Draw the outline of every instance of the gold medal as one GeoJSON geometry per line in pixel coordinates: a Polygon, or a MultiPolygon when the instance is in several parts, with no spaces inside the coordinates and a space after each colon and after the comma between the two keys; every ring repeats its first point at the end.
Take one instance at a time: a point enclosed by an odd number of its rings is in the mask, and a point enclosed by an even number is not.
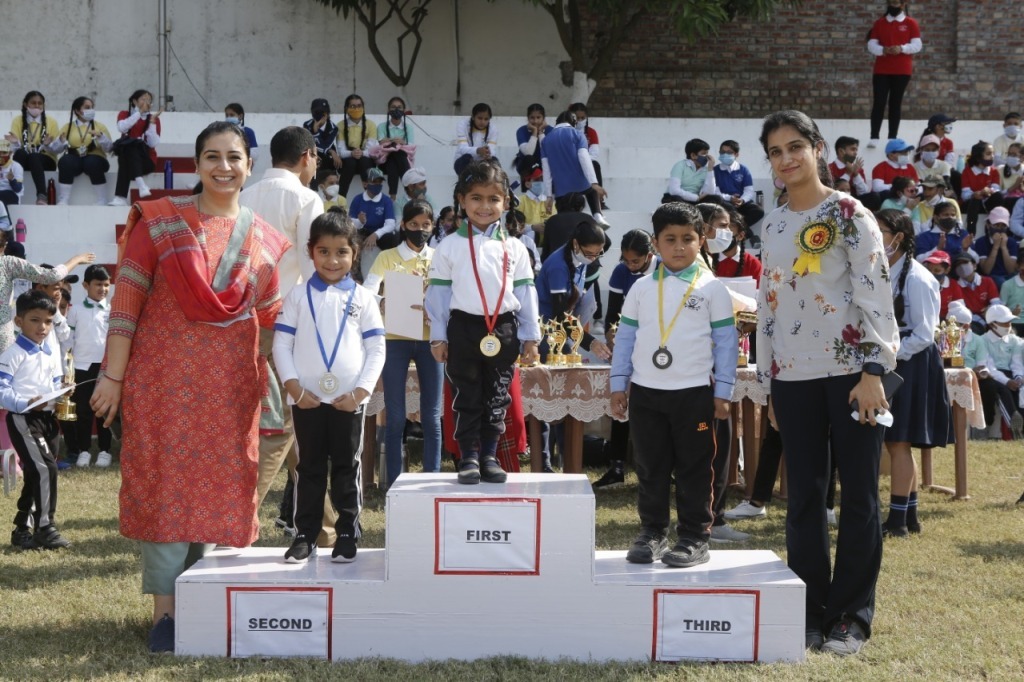
{"type": "Polygon", "coordinates": [[[500,343],[498,338],[493,334],[487,334],[481,341],[479,347],[482,354],[487,357],[495,357],[500,351],[500,343]]]}
{"type": "Polygon", "coordinates": [[[652,362],[657,369],[666,369],[672,364],[673,358],[667,347],[668,341],[672,331],[681,313],[685,307],[695,287],[700,274],[696,271],[672,319],[666,329],[663,316],[663,290],[666,271],[663,262],[655,274],[658,284],[658,316],[660,335],[660,346],[652,356],[652,362]]]}
{"type": "Polygon", "coordinates": [[[328,371],[320,379],[318,383],[319,387],[325,394],[330,395],[334,393],[338,390],[339,384],[337,377],[328,371]]]}

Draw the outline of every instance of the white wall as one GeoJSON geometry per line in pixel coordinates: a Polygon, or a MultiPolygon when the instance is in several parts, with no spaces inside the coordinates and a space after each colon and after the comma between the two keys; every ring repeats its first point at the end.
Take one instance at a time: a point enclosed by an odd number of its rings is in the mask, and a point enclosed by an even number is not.
{"type": "MultiPolygon", "coordinates": [[[[497,114],[524,115],[528,103],[540,101],[553,113],[567,104],[568,89],[561,84],[558,63],[567,59],[549,16],[521,0],[432,0],[422,27],[424,39],[410,85],[402,93],[383,74],[367,48],[363,26],[311,0],[168,0],[171,45],[200,94],[219,112],[227,102],[238,101],[250,112],[307,111],[313,97],[326,97],[338,113],[346,95],[355,91],[364,97],[370,110],[382,112],[390,96],[403,94],[410,108],[419,113],[446,114],[468,112],[477,101],[489,102],[497,114]],[[456,64],[454,8],[457,1],[460,18],[461,68],[461,107],[456,106],[456,64]]],[[[7,55],[0,109],[17,109],[28,90],[42,90],[52,113],[65,112],[76,95],[95,96],[99,109],[123,109],[131,92],[142,87],[157,93],[159,77],[158,0],[32,0],[0,0],[0,54],[7,55]],[[9,68],[11,55],[26,55],[20,68],[9,68]]],[[[208,111],[172,56],[169,91],[179,111],[208,111]]],[[[386,54],[397,55],[393,34],[384,33],[380,42],[386,54]]]]}

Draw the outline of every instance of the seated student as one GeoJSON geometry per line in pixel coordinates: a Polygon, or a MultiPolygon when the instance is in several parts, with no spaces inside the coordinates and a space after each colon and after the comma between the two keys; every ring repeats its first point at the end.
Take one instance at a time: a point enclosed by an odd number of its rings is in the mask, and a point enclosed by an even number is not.
{"type": "Polygon", "coordinates": [[[684,148],[685,158],[676,163],[671,170],[666,192],[662,199],[662,203],[681,201],[693,204],[701,202],[714,193],[714,175],[708,171],[715,161],[709,154],[710,144],[698,138],[688,140],[684,148]]]}
{"type": "Polygon", "coordinates": [[[973,326],[977,333],[983,334],[986,328],[985,313],[989,306],[1003,303],[999,297],[999,290],[992,279],[977,272],[976,265],[976,257],[970,252],[965,250],[953,258],[953,268],[958,277],[957,282],[962,291],[965,305],[972,312],[973,320],[973,326]]]}
{"type": "Polygon", "coordinates": [[[491,122],[493,114],[490,106],[485,103],[479,103],[473,106],[470,117],[460,119],[456,125],[456,146],[454,168],[456,174],[461,176],[462,172],[471,162],[490,159],[496,159],[498,131],[498,127],[491,122]]]}
{"type": "Polygon", "coordinates": [[[1017,273],[1003,282],[1000,291],[1000,299],[1016,316],[1012,323],[1018,336],[1024,337],[1024,251],[1018,251],[1017,260],[1017,273]]]}
{"type": "Polygon", "coordinates": [[[977,375],[986,374],[987,354],[986,344],[980,335],[974,333],[971,327],[972,317],[971,312],[962,301],[950,301],[947,318],[951,317],[960,326],[962,337],[962,348],[961,352],[964,359],[964,366],[974,370],[977,375]]]}
{"type": "Polygon", "coordinates": [[[923,145],[923,139],[928,136],[933,136],[938,139],[937,159],[943,161],[950,167],[949,174],[949,184],[955,194],[959,193],[961,186],[961,174],[956,167],[958,160],[953,141],[949,136],[953,129],[953,124],[958,119],[941,113],[930,117],[926,127],[922,132],[922,141],[919,141],[919,147],[923,145]]]}
{"type": "Polygon", "coordinates": [[[6,424],[23,472],[23,490],[18,500],[11,540],[12,545],[24,549],[56,549],[69,547],[70,543],[57,530],[54,518],[57,500],[59,429],[53,413],[53,400],[29,411],[29,406],[62,384],[63,372],[60,354],[45,347],[52,329],[57,307],[53,299],[44,292],[33,290],[23,294],[17,298],[15,323],[22,331],[14,342],[0,356],[0,407],[7,409],[6,424]]]}
{"type": "Polygon", "coordinates": [[[995,162],[997,165],[1005,163],[1009,150],[1010,145],[1015,144],[1024,145],[1024,134],[1021,127],[1021,116],[1019,112],[1008,112],[1004,118],[1003,130],[1003,134],[995,138],[993,145],[995,162]]]}
{"type": "Polygon", "coordinates": [[[867,182],[864,170],[864,160],[858,156],[859,148],[859,139],[847,136],[840,136],[835,143],[836,159],[829,164],[829,169],[834,183],[844,180],[849,183],[849,188],[841,190],[837,183],[836,188],[848,193],[860,200],[863,205],[870,210],[878,210],[882,200],[877,192],[873,192],[867,182]]]}
{"type": "Polygon", "coordinates": [[[915,157],[914,167],[920,177],[933,176],[938,176],[944,179],[948,186],[953,168],[949,163],[940,158],[940,140],[936,135],[928,134],[921,138],[915,157]]]}
{"type": "Polygon", "coordinates": [[[380,250],[394,248],[399,242],[394,206],[389,197],[383,193],[384,174],[379,168],[371,167],[367,173],[367,179],[364,185],[364,191],[353,199],[349,208],[349,214],[358,232],[360,259],[361,267],[356,278],[362,280],[362,274],[368,272],[380,250]]]}
{"type": "MultiPolygon", "coordinates": [[[[598,132],[589,124],[589,119],[588,110],[585,104],[581,102],[576,102],[569,106],[568,111],[577,117],[575,125],[576,129],[584,133],[588,146],[588,151],[591,157],[594,169],[599,185],[603,187],[603,178],[602,169],[599,159],[600,149],[598,132]]],[[[601,206],[602,210],[608,210],[607,205],[602,198],[601,206]]]]}
{"type": "Polygon", "coordinates": [[[63,154],[57,163],[58,175],[56,201],[58,205],[68,205],[74,179],[78,176],[84,174],[89,177],[94,189],[97,205],[106,205],[108,201],[106,181],[106,174],[110,167],[107,157],[113,142],[107,129],[103,124],[94,120],[95,112],[93,99],[81,95],[73,101],[70,120],[61,130],[59,141],[63,154]]]}
{"type": "Polygon", "coordinates": [[[1011,214],[1010,223],[1010,231],[1019,239],[1024,239],[1024,201],[1017,201],[1015,204],[1011,214]]]}
{"type": "Polygon", "coordinates": [[[918,196],[918,187],[916,181],[906,176],[900,176],[893,179],[888,198],[883,201],[881,206],[881,210],[890,209],[898,210],[904,213],[909,217],[912,211],[918,204],[920,200],[918,196]]]}
{"type": "Polygon", "coordinates": [[[742,217],[747,227],[752,227],[764,217],[764,211],[756,204],[752,176],[748,168],[738,161],[739,145],[735,140],[725,140],[720,146],[718,162],[713,169],[713,176],[717,189],[717,195],[726,207],[737,211],[742,217]]]}
{"type": "MultiPolygon", "coordinates": [[[[388,184],[388,193],[394,202],[399,196],[398,184],[414,162],[416,149],[413,130],[408,124],[406,116],[406,104],[402,97],[391,97],[388,103],[388,118],[377,129],[378,144],[372,151],[380,168],[386,173],[388,184]]],[[[405,202],[401,206],[395,205],[400,214],[405,202]]]]}
{"type": "Polygon", "coordinates": [[[916,182],[918,178],[917,172],[910,163],[910,153],[915,148],[900,139],[894,139],[887,142],[885,149],[886,159],[875,166],[872,171],[872,190],[881,195],[891,189],[893,181],[896,177],[905,176],[916,182]]]}
{"type": "Polygon", "coordinates": [[[941,250],[933,250],[921,261],[926,269],[930,271],[939,282],[940,305],[939,314],[940,321],[946,319],[950,303],[954,301],[963,301],[963,293],[958,283],[949,276],[952,261],[949,254],[941,250]]]}
{"type": "Polygon", "coordinates": [[[695,263],[704,240],[703,220],[697,208],[683,203],[671,203],[657,208],[653,217],[656,246],[663,260],[653,276],[640,279],[626,296],[612,362],[610,381],[612,408],[616,417],[624,419],[628,406],[640,494],[638,504],[641,529],[625,557],[631,563],[649,564],[659,560],[671,567],[690,567],[708,562],[712,521],[712,461],[715,455],[713,419],[728,420],[738,353],[737,336],[730,295],[723,284],[695,263]],[[678,519],[676,544],[670,550],[667,537],[670,520],[672,491],[669,484],[675,473],[675,500],[678,519]]]}
{"type": "Polygon", "coordinates": [[[998,206],[989,212],[986,225],[986,234],[975,241],[974,250],[979,257],[978,268],[982,273],[991,277],[998,287],[1017,270],[1016,263],[1018,252],[1018,241],[1008,233],[1009,213],[1004,207],[998,206]]]}
{"type": "Polygon", "coordinates": [[[544,192],[543,171],[538,163],[527,171],[523,176],[522,192],[519,196],[519,209],[523,212],[526,226],[535,235],[534,240],[543,245],[543,239],[545,223],[551,216],[556,214],[557,210],[552,206],[549,211],[547,204],[547,198],[544,192]]]}
{"type": "Polygon", "coordinates": [[[234,102],[228,104],[224,109],[225,121],[239,126],[243,131],[249,146],[251,158],[254,162],[259,159],[260,151],[255,133],[251,128],[245,125],[245,111],[243,107],[240,103],[234,102]]]}
{"type": "Polygon", "coordinates": [[[11,144],[15,160],[30,172],[35,185],[37,205],[47,205],[47,191],[44,171],[56,170],[56,154],[62,146],[59,139],[58,122],[52,117],[48,117],[45,111],[45,99],[40,92],[33,90],[26,94],[21,107],[21,115],[13,118],[10,132],[5,137],[11,144]]]}
{"type": "Polygon", "coordinates": [[[165,109],[161,108],[156,112],[152,112],[153,94],[144,89],[138,89],[130,95],[128,109],[120,111],[117,116],[116,125],[121,137],[112,144],[112,152],[118,157],[118,167],[114,195],[108,206],[127,206],[130,186],[133,181],[141,199],[150,196],[151,191],[145,181],[145,175],[154,172],[157,159],[156,148],[160,141],[161,127],[160,117],[165,109]]]}
{"type": "Polygon", "coordinates": [[[23,167],[13,159],[10,140],[0,138],[0,202],[7,206],[19,204],[23,193],[24,171],[23,167]]]}
{"type": "Polygon", "coordinates": [[[931,220],[925,223],[915,240],[917,259],[921,260],[934,250],[938,249],[949,254],[950,258],[955,259],[961,252],[970,248],[974,241],[972,236],[962,229],[956,204],[951,201],[942,201],[934,207],[931,220]]]}
{"type": "Polygon", "coordinates": [[[535,103],[529,105],[527,109],[527,123],[516,130],[516,140],[518,147],[518,151],[514,161],[515,168],[521,179],[532,168],[541,163],[541,146],[544,139],[554,128],[547,124],[545,108],[541,104],[535,103]]]}
{"type": "Polygon", "coordinates": [[[994,154],[992,145],[983,140],[973,145],[961,177],[962,187],[960,198],[962,207],[967,215],[967,228],[971,235],[975,233],[978,217],[981,213],[985,213],[1002,204],[1003,198],[998,171],[994,167],[994,154]]]}
{"type": "Polygon", "coordinates": [[[729,211],[729,229],[732,234],[732,240],[723,251],[713,256],[714,270],[717,277],[751,277],[759,284],[762,273],[762,266],[760,261],[752,255],[745,252],[745,244],[749,236],[749,231],[740,214],[735,211],[729,211]]]}
{"type": "Polygon", "coordinates": [[[547,203],[558,210],[565,210],[574,195],[579,192],[585,197],[595,221],[604,228],[610,227],[601,210],[601,201],[608,193],[598,184],[584,134],[574,128],[575,118],[570,112],[564,111],[557,116],[555,128],[547,135],[541,150],[541,164],[543,171],[544,193],[548,196],[547,203]]]}
{"type": "Polygon", "coordinates": [[[453,233],[457,227],[455,221],[455,212],[453,206],[445,206],[438,213],[428,244],[431,248],[436,248],[439,243],[446,237],[453,233]]]}
{"type": "Polygon", "coordinates": [[[396,215],[401,215],[405,206],[410,200],[419,199],[426,201],[433,206],[433,202],[427,191],[427,174],[425,169],[421,167],[415,167],[407,170],[401,177],[401,182],[403,189],[395,203],[395,209],[396,215]]]}
{"type": "Polygon", "coordinates": [[[998,168],[1001,188],[1004,195],[1004,206],[1011,211],[1018,201],[1024,194],[1024,167],[1021,163],[1021,157],[1024,150],[1024,144],[1012,143],[1008,148],[1003,159],[1003,164],[998,168]]]}
{"type": "MultiPolygon", "coordinates": [[[[94,415],[90,402],[104,355],[109,324],[110,305],[106,298],[110,288],[111,276],[103,265],[91,265],[86,268],[83,279],[86,296],[81,305],[71,307],[66,320],[71,331],[71,345],[74,357],[76,386],[73,397],[76,407],[77,421],[69,423],[73,436],[69,444],[69,460],[73,457],[78,468],[89,467],[94,415]]],[[[110,451],[112,442],[110,429],[103,426],[103,419],[95,419],[99,450],[95,463],[97,467],[106,468],[111,464],[112,458],[110,451]]]]}
{"type": "Polygon", "coordinates": [[[341,196],[340,192],[339,181],[340,177],[338,171],[332,169],[320,176],[319,189],[324,198],[324,213],[334,207],[338,207],[347,211],[348,203],[345,197],[341,196]]]}
{"type": "MultiPolygon", "coordinates": [[[[920,200],[913,208],[911,212],[911,219],[915,229],[915,234],[918,235],[927,230],[933,216],[935,207],[947,200],[945,196],[946,182],[942,177],[935,175],[923,176],[920,184],[921,188],[920,200]]],[[[959,206],[954,199],[950,202],[955,209],[955,214],[958,220],[960,219],[959,206]]]]}
{"type": "Polygon", "coordinates": [[[340,195],[347,196],[353,178],[357,173],[365,184],[369,179],[368,172],[377,165],[373,157],[373,148],[378,145],[376,124],[366,118],[363,100],[358,94],[350,94],[344,102],[345,114],[343,124],[339,126],[337,152],[340,159],[339,172],[340,195]]]}
{"type": "MultiPolygon", "coordinates": [[[[1010,419],[1019,408],[1019,392],[1024,382],[1024,340],[1011,333],[1011,324],[1015,317],[1012,311],[1004,305],[998,304],[989,307],[985,315],[987,330],[982,337],[987,355],[985,376],[979,375],[979,385],[986,422],[992,428],[1001,420],[1008,430],[1010,419]],[[999,414],[995,411],[998,403],[999,414]]],[[[998,432],[993,429],[989,435],[994,438],[998,432]]]]}
{"type": "Polygon", "coordinates": [[[333,171],[337,173],[341,165],[341,158],[337,151],[339,131],[337,126],[331,119],[331,110],[328,100],[321,98],[312,100],[310,108],[311,117],[301,125],[313,135],[318,157],[317,171],[309,187],[315,191],[318,185],[326,175],[333,171]]]}

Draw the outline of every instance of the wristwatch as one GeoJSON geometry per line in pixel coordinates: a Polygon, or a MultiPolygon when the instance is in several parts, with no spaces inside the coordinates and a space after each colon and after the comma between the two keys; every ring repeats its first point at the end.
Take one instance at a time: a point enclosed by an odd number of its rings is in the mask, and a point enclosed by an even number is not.
{"type": "Polygon", "coordinates": [[[883,376],[886,372],[884,366],[879,363],[873,362],[865,362],[862,366],[862,371],[863,373],[875,376],[883,376]]]}

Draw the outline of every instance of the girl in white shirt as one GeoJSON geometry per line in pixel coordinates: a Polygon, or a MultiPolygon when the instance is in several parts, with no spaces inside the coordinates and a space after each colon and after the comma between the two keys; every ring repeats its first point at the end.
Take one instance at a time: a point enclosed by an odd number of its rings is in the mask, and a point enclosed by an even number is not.
{"type": "Polygon", "coordinates": [[[458,121],[456,129],[456,150],[454,168],[457,175],[461,176],[463,171],[471,162],[492,159],[496,159],[498,130],[496,126],[491,123],[492,115],[491,107],[485,103],[479,103],[474,106],[470,118],[458,121]]]}

